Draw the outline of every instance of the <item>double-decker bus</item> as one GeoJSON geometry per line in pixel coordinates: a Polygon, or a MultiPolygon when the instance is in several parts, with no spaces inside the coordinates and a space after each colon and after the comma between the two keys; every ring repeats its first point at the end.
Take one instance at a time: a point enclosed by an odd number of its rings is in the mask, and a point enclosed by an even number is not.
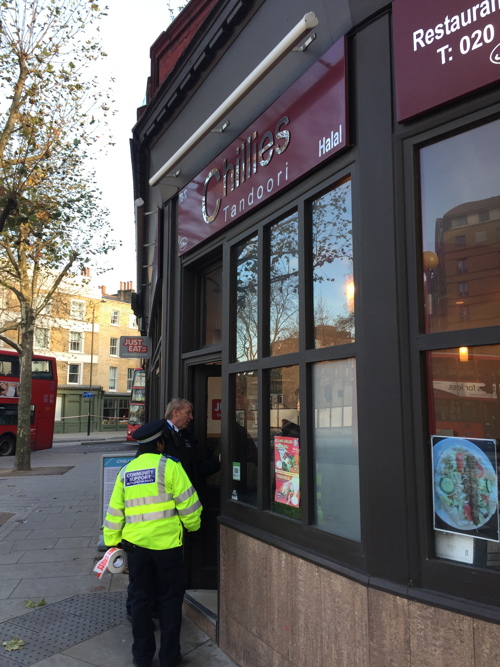
{"type": "Polygon", "coordinates": [[[133,433],[138,428],[145,423],[146,397],[146,374],[143,368],[134,369],[131,393],[126,440],[130,441],[134,441],[133,433]]]}
{"type": "MultiPolygon", "coordinates": [[[[55,358],[47,356],[33,355],[32,366],[31,410],[30,421],[30,442],[32,451],[46,449],[52,447],[54,427],[57,387],[57,367],[55,358]]],[[[14,455],[16,444],[19,395],[20,371],[19,356],[17,352],[3,349],[0,353],[0,456],[14,455]]]]}

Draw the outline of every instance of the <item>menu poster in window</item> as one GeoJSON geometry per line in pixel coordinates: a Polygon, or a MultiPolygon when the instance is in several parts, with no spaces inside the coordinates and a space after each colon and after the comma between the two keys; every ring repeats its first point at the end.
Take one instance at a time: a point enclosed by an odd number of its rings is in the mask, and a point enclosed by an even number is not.
{"type": "Polygon", "coordinates": [[[275,462],[275,501],[284,504],[296,507],[300,506],[299,452],[299,438],[290,438],[279,436],[275,436],[274,440],[275,462]]]}
{"type": "Polygon", "coordinates": [[[453,437],[432,436],[432,466],[433,474],[434,526],[435,530],[467,535],[481,539],[498,542],[499,538],[497,459],[496,439],[477,439],[453,437]]]}

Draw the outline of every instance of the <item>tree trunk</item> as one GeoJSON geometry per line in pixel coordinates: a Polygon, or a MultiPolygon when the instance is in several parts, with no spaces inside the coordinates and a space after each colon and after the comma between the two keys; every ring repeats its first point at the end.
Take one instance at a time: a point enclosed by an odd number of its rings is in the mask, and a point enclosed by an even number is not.
{"type": "Polygon", "coordinates": [[[22,336],[20,359],[20,378],[19,393],[18,416],[18,426],[14,470],[23,471],[27,471],[31,470],[31,462],[30,458],[31,452],[30,434],[31,408],[32,366],[34,335],[34,319],[32,310],[29,306],[25,305],[23,309],[21,328],[22,336]]]}

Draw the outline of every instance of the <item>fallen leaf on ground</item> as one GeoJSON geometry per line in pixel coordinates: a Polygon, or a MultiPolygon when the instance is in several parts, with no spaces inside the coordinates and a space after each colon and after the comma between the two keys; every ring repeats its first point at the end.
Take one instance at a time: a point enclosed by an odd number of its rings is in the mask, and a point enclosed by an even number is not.
{"type": "Polygon", "coordinates": [[[13,639],[9,641],[4,641],[3,640],[2,645],[6,648],[4,649],[10,652],[14,650],[18,650],[23,648],[25,644],[24,640],[20,639],[17,637],[13,637],[13,639]]]}
{"type": "Polygon", "coordinates": [[[41,606],[43,606],[46,604],[45,599],[43,599],[39,602],[38,603],[31,600],[25,600],[25,606],[28,608],[33,608],[41,606]]]}

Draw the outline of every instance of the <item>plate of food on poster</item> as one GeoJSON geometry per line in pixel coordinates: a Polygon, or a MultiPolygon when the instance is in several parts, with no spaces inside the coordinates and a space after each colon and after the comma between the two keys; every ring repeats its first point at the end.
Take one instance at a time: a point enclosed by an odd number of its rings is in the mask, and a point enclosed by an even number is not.
{"type": "Polygon", "coordinates": [[[493,541],[499,541],[498,498],[498,486],[496,456],[496,441],[492,439],[476,439],[432,436],[432,445],[434,500],[434,529],[444,531],[466,534],[470,536],[493,541]]]}

